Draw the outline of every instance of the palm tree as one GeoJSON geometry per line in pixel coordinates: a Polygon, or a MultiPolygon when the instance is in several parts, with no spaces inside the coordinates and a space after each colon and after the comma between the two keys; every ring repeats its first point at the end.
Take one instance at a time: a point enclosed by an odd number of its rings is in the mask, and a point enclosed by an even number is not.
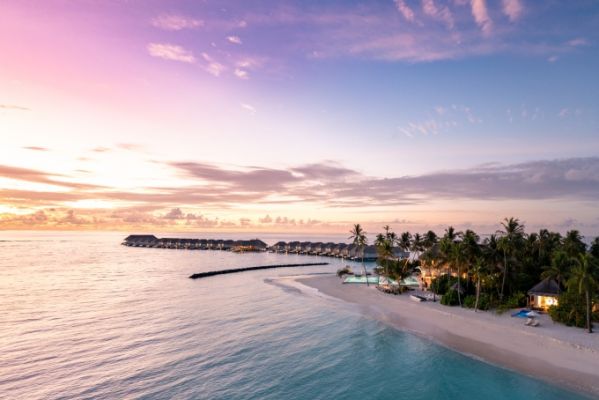
{"type": "Polygon", "coordinates": [[[433,277],[432,272],[434,270],[438,272],[439,268],[439,261],[442,259],[440,253],[440,248],[437,246],[431,246],[430,248],[424,251],[420,257],[423,263],[425,263],[428,267],[428,271],[431,281],[431,289],[433,293],[433,301],[436,301],[436,291],[432,287],[432,281],[433,277]]]}
{"type": "MultiPolygon", "coordinates": [[[[460,251],[464,254],[461,254],[461,259],[463,260],[463,264],[466,268],[466,272],[468,276],[471,271],[472,266],[476,263],[476,261],[481,255],[481,249],[479,243],[480,238],[474,231],[470,230],[466,230],[462,236],[462,240],[460,244],[460,251]]],[[[467,280],[468,285],[469,280],[467,280]]]]}
{"type": "Polygon", "coordinates": [[[511,257],[520,243],[524,233],[524,225],[520,224],[518,219],[511,217],[508,219],[506,217],[502,223],[503,229],[498,232],[502,235],[502,237],[499,242],[499,248],[503,251],[504,259],[503,277],[500,295],[500,300],[503,300],[506,278],[509,272],[508,265],[508,255],[511,257]]]}
{"type": "Polygon", "coordinates": [[[377,246],[381,246],[386,241],[386,237],[381,233],[377,234],[374,244],[377,246]]]}
{"type": "MultiPolygon", "coordinates": [[[[410,232],[406,231],[401,234],[398,243],[398,247],[404,252],[409,252],[411,248],[412,236],[410,232]]],[[[408,260],[409,262],[409,257],[406,257],[404,265],[407,266],[408,260]]]]}
{"type": "Polygon", "coordinates": [[[461,242],[455,242],[451,244],[450,251],[450,265],[457,270],[457,290],[459,306],[462,307],[461,296],[461,289],[462,291],[461,282],[461,266],[467,262],[466,252],[462,250],[466,246],[461,242]]]}
{"type": "Polygon", "coordinates": [[[555,279],[558,285],[558,295],[559,295],[561,287],[566,278],[573,263],[572,257],[569,257],[567,253],[563,251],[556,251],[553,256],[551,261],[551,265],[543,268],[544,270],[541,276],[544,279],[555,279]]]}
{"type": "Polygon", "coordinates": [[[453,226],[449,226],[445,231],[444,236],[443,238],[451,241],[455,241],[461,234],[461,232],[456,232],[454,227],[453,226]]]}
{"type": "Polygon", "coordinates": [[[568,283],[568,287],[578,287],[579,294],[585,293],[586,307],[586,327],[589,333],[592,333],[592,324],[591,319],[592,301],[591,297],[593,291],[597,286],[599,282],[599,261],[588,253],[580,254],[575,260],[575,265],[571,273],[571,277],[568,283]]]}
{"type": "MultiPolygon", "coordinates": [[[[499,248],[498,240],[496,234],[491,234],[484,242],[483,253],[486,263],[488,267],[488,273],[487,277],[491,277],[495,278],[502,272],[503,258],[499,248]]],[[[495,285],[496,291],[499,296],[499,286],[495,285]]]]}
{"type": "Polygon", "coordinates": [[[590,253],[597,259],[599,259],[599,237],[596,237],[591,244],[590,249],[590,253]]]}
{"type": "Polygon", "coordinates": [[[365,266],[364,261],[364,249],[367,244],[367,240],[366,233],[363,229],[360,224],[355,224],[353,229],[350,232],[351,236],[349,238],[358,249],[361,253],[362,262],[362,266],[364,271],[367,286],[369,286],[368,277],[365,266]]]}
{"type": "Polygon", "coordinates": [[[423,243],[425,250],[429,250],[430,249],[437,243],[438,239],[438,238],[435,232],[431,230],[429,230],[424,236],[423,243]]]}
{"type": "Polygon", "coordinates": [[[388,276],[389,272],[388,266],[389,262],[393,257],[394,255],[392,242],[386,239],[385,238],[382,242],[376,245],[379,257],[382,261],[386,276],[388,276]]]}
{"type": "Polygon", "coordinates": [[[476,281],[476,297],[474,310],[476,313],[478,309],[481,290],[482,279],[488,274],[488,270],[487,261],[484,257],[478,257],[472,267],[471,271],[473,276],[476,281]]]}
{"type": "Polygon", "coordinates": [[[416,233],[413,238],[411,249],[415,255],[419,257],[423,250],[423,241],[421,235],[418,233],[416,233]]]}
{"type": "Polygon", "coordinates": [[[563,248],[566,253],[571,257],[577,257],[582,254],[586,251],[586,245],[583,241],[583,237],[578,230],[569,230],[563,240],[563,248]]]}

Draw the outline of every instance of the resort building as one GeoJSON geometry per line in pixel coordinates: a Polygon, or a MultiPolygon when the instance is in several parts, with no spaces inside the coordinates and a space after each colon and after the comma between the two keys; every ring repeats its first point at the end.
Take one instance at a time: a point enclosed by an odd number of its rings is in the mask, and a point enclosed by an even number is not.
{"type": "Polygon", "coordinates": [[[300,245],[300,252],[303,254],[309,254],[312,248],[312,243],[310,242],[301,242],[300,245]]]}
{"type": "Polygon", "coordinates": [[[554,279],[546,278],[540,282],[528,291],[530,307],[538,309],[547,310],[550,306],[558,304],[558,296],[560,292],[560,288],[558,283],[554,279]]]}
{"type": "Polygon", "coordinates": [[[288,251],[287,248],[287,243],[283,241],[278,241],[280,242],[275,243],[271,248],[272,251],[277,252],[284,252],[288,251]]]}

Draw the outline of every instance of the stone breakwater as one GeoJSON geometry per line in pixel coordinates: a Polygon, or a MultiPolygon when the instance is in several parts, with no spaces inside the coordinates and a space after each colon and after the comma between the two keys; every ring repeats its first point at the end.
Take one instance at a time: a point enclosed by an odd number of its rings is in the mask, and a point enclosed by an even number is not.
{"type": "Polygon", "coordinates": [[[280,268],[300,267],[328,265],[330,263],[324,262],[320,262],[318,263],[313,263],[291,264],[268,265],[262,266],[246,267],[213,271],[210,271],[192,274],[189,278],[192,279],[196,279],[219,275],[236,273],[240,272],[260,270],[280,268]]]}

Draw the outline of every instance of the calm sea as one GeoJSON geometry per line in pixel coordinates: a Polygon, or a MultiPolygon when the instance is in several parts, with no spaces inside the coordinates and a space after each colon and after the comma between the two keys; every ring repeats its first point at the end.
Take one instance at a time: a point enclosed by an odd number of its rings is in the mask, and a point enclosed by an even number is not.
{"type": "Polygon", "coordinates": [[[578,395],[463,356],[418,337],[391,329],[366,317],[347,304],[270,284],[269,277],[303,273],[333,272],[342,265],[341,261],[327,259],[331,266],[260,271],[214,277],[195,281],[187,278],[191,273],[223,268],[313,260],[317,257],[219,252],[128,248],[120,245],[123,234],[41,233],[1,232],[0,243],[0,399],[134,399],[432,399],[580,399],[578,395]]]}

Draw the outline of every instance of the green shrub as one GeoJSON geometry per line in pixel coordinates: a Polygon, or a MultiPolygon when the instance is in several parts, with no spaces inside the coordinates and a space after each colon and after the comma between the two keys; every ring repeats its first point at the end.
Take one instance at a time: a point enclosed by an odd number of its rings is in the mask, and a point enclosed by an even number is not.
{"type": "MultiPolygon", "coordinates": [[[[479,297],[479,301],[478,308],[480,310],[488,310],[490,306],[490,300],[488,295],[483,293],[481,293],[479,297]]],[[[463,303],[464,307],[469,308],[474,308],[476,303],[476,296],[474,295],[468,295],[463,299],[463,303]]]]}
{"type": "Polygon", "coordinates": [[[432,280],[430,287],[434,291],[439,295],[445,295],[449,290],[450,286],[454,284],[457,280],[457,278],[454,278],[449,275],[445,274],[432,280]]]}
{"type": "Polygon", "coordinates": [[[478,309],[483,310],[488,310],[490,309],[491,301],[489,295],[481,293],[479,300],[478,309]]]}
{"type": "Polygon", "coordinates": [[[450,290],[442,296],[440,304],[451,306],[459,305],[458,292],[454,290],[450,290]]]}
{"type": "MultiPolygon", "coordinates": [[[[586,328],[586,302],[584,294],[580,294],[575,290],[571,291],[567,291],[562,293],[559,297],[557,306],[551,306],[549,309],[549,314],[553,321],[562,323],[568,326],[574,326],[582,328],[586,328]]],[[[599,323],[599,312],[594,312],[592,315],[592,320],[599,323]]]]}
{"type": "Polygon", "coordinates": [[[476,296],[472,295],[468,295],[463,299],[463,303],[464,307],[469,308],[474,308],[476,300],[476,296]]]}

